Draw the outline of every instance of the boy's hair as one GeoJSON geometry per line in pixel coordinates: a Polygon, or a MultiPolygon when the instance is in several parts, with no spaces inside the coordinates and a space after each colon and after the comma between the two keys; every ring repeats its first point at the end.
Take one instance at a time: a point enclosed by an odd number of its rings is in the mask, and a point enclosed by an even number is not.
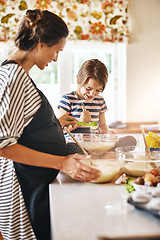
{"type": "Polygon", "coordinates": [[[79,88],[86,84],[90,80],[88,79],[93,79],[97,81],[98,82],[103,85],[103,87],[102,92],[105,88],[106,84],[108,80],[108,71],[106,66],[102,62],[97,59],[91,59],[84,62],[79,70],[77,77],[77,81],[78,87],[79,88]]]}

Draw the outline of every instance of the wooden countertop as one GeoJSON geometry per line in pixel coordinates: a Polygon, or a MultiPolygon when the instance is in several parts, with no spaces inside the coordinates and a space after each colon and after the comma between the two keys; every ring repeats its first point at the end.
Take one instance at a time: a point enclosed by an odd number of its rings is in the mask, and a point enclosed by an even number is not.
{"type": "Polygon", "coordinates": [[[146,134],[148,131],[152,131],[156,133],[160,133],[160,124],[159,126],[157,122],[125,122],[127,123],[123,123],[114,128],[114,129],[118,131],[118,133],[141,133],[140,128],[141,125],[143,125],[145,129],[146,134]]]}

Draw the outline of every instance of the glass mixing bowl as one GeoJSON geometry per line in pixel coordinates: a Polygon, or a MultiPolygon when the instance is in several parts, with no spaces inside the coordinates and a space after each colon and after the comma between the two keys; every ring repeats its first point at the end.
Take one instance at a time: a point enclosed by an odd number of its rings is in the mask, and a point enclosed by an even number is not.
{"type": "MultiPolygon", "coordinates": [[[[73,135],[82,147],[88,151],[95,154],[101,154],[105,153],[109,151],[114,147],[118,140],[118,135],[116,134],[104,134],[90,133],[75,133],[77,134],[73,134],[73,135]]],[[[68,140],[73,141],[71,137],[69,137],[71,138],[66,140],[68,140]]]]}
{"type": "Polygon", "coordinates": [[[144,174],[154,168],[158,169],[160,172],[160,152],[156,151],[151,152],[150,154],[151,158],[148,158],[148,156],[144,148],[140,148],[135,146],[127,146],[125,147],[120,147],[115,149],[115,151],[116,159],[120,161],[122,170],[128,175],[130,176],[137,177],[144,176],[144,174]]]}

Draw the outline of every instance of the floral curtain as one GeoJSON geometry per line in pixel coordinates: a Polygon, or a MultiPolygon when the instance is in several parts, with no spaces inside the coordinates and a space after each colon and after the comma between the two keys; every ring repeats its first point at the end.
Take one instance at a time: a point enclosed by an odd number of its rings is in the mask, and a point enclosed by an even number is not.
{"type": "Polygon", "coordinates": [[[19,24],[25,13],[27,9],[33,9],[37,7],[43,10],[46,9],[53,12],[61,17],[67,24],[70,31],[69,40],[95,40],[111,42],[124,42],[128,40],[129,33],[128,30],[128,0],[112,0],[108,1],[104,0],[28,0],[24,1],[18,0],[0,0],[0,41],[4,41],[13,40],[17,31],[19,24]]]}

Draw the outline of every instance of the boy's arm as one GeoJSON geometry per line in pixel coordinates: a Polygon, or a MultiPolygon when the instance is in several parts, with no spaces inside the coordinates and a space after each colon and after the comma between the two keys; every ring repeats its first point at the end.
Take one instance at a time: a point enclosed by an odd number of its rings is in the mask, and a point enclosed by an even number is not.
{"type": "Polygon", "coordinates": [[[117,134],[118,132],[117,131],[113,129],[109,129],[109,128],[106,123],[105,114],[106,113],[101,113],[99,116],[99,126],[100,132],[110,134],[117,134]]]}
{"type": "Polygon", "coordinates": [[[106,124],[105,113],[101,113],[99,116],[99,128],[100,132],[105,133],[109,133],[109,128],[106,124]]]}

